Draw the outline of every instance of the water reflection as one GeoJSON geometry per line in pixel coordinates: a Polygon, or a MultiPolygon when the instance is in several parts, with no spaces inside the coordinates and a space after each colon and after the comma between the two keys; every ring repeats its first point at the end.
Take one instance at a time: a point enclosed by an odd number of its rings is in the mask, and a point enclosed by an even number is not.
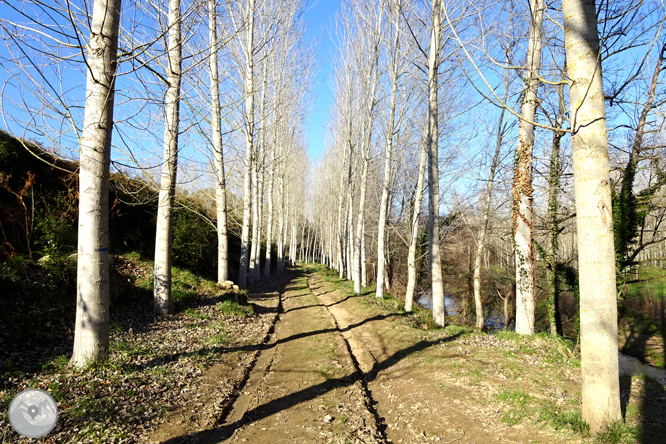
{"type": "MultiPolygon", "coordinates": [[[[486,328],[492,332],[496,332],[505,329],[505,321],[503,312],[496,310],[486,308],[485,321],[486,328]]],[[[460,298],[458,298],[445,291],[445,310],[447,315],[457,315],[460,309],[460,298]]],[[[416,302],[425,309],[432,310],[432,296],[431,289],[426,289],[417,293],[418,296],[416,302]]],[[[515,328],[515,324],[512,318],[507,329],[513,331],[515,328]]]]}

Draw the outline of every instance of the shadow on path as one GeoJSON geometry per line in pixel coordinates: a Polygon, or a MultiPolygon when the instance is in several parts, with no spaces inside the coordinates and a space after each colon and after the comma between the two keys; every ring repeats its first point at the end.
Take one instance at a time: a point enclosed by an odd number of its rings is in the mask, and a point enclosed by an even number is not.
{"type": "MultiPolygon", "coordinates": [[[[448,337],[432,341],[421,341],[409,347],[395,353],[380,363],[376,363],[370,371],[363,373],[357,371],[349,375],[339,378],[331,379],[319,384],[301,390],[259,406],[246,412],[241,420],[216,428],[174,438],[164,442],[164,444],[172,444],[188,442],[197,442],[216,443],[227,439],[243,424],[265,418],[304,402],[312,400],[336,388],[351,386],[356,382],[364,380],[368,382],[375,380],[380,372],[390,368],[408,356],[434,346],[455,340],[462,333],[458,333],[448,337]]],[[[328,329],[327,331],[335,331],[335,329],[328,329]]],[[[366,323],[369,319],[359,324],[366,323]]]]}

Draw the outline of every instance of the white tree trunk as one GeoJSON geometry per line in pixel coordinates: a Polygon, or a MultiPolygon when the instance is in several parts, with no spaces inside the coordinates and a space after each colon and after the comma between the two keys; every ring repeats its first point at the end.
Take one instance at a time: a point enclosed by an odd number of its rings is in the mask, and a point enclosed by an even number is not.
{"type": "Polygon", "coordinates": [[[622,419],[620,406],[615,258],[613,223],[610,187],[608,146],[601,67],[598,60],[599,48],[595,2],[591,0],[563,0],[565,46],[568,74],[571,80],[570,91],[570,116],[573,132],[572,136],[573,166],[577,224],[580,297],[581,359],[582,379],[582,414],[593,434],[601,431],[605,425],[622,419]]]}
{"type": "Polygon", "coordinates": [[[251,188],[252,192],[252,226],[251,247],[250,251],[248,276],[251,283],[257,282],[258,274],[257,250],[259,249],[259,231],[260,227],[259,220],[259,194],[260,194],[258,177],[259,157],[258,153],[259,149],[256,149],[253,164],[251,179],[252,184],[251,188]]]}
{"type": "Polygon", "coordinates": [[[350,185],[349,190],[348,203],[346,236],[345,240],[346,244],[347,257],[346,261],[347,273],[346,279],[353,279],[354,258],[355,256],[353,249],[353,236],[352,232],[353,222],[353,189],[350,185]]]}
{"type": "Polygon", "coordinates": [[[255,161],[253,171],[253,221],[252,244],[250,262],[250,275],[253,282],[259,281],[261,275],[260,270],[260,261],[262,226],[263,186],[263,161],[260,161],[263,157],[265,151],[266,137],[266,114],[267,68],[268,64],[265,60],[263,64],[262,75],[263,82],[260,103],[260,121],[259,142],[255,152],[255,161]]]}
{"type": "Polygon", "coordinates": [[[337,245],[338,249],[337,253],[338,263],[339,278],[342,279],[346,271],[349,258],[346,254],[347,215],[343,211],[345,201],[344,196],[351,181],[351,143],[349,147],[350,153],[347,157],[345,145],[345,152],[343,155],[343,166],[341,170],[340,178],[339,182],[340,186],[340,193],[338,203],[338,232],[337,245]],[[347,188],[344,185],[345,168],[346,169],[347,183],[347,188]],[[349,159],[349,163],[347,166],[347,159],[349,159]]]}
{"type": "Polygon", "coordinates": [[[369,153],[364,156],[361,177],[359,203],[356,226],[356,233],[353,241],[354,245],[354,268],[352,271],[352,278],[354,282],[354,291],[357,295],[361,293],[362,279],[362,253],[363,245],[362,241],[363,231],[363,226],[365,214],[365,206],[367,186],[368,167],[369,157],[369,153]]]}
{"type": "Polygon", "coordinates": [[[266,247],[265,257],[264,276],[269,277],[271,274],[272,246],[273,228],[273,192],[275,173],[274,156],[271,156],[271,162],[270,167],[271,169],[267,193],[268,216],[267,224],[266,247]]]}
{"type": "Polygon", "coordinates": [[[354,241],[354,269],[352,275],[354,282],[354,290],[357,294],[361,293],[363,267],[364,246],[363,239],[363,228],[365,220],[365,209],[367,189],[367,182],[370,152],[370,147],[374,122],[373,115],[376,102],[375,98],[378,79],[378,60],[379,52],[378,43],[377,41],[374,50],[373,63],[370,84],[370,89],[367,106],[367,114],[364,118],[364,123],[362,132],[363,136],[362,158],[362,170],[360,184],[359,208],[357,217],[356,234],[354,241]]]}
{"type": "Polygon", "coordinates": [[[294,266],[296,263],[297,236],[296,213],[294,210],[292,216],[291,233],[291,237],[289,253],[289,260],[291,265],[294,266]]]}
{"type": "Polygon", "coordinates": [[[209,12],[209,30],[210,44],[209,65],[211,81],[211,92],[212,134],[216,183],[216,209],[217,217],[218,257],[217,280],[220,284],[228,279],[228,250],[227,227],[226,185],[222,139],[219,90],[218,57],[218,44],[216,28],[217,22],[216,0],[209,0],[208,4],[209,12]]]}
{"type": "Polygon", "coordinates": [[[537,102],[538,79],[541,55],[543,14],[544,10],[543,0],[530,0],[530,34],[527,53],[526,88],[521,109],[521,118],[519,126],[519,138],[516,156],[516,167],[513,186],[513,215],[516,269],[516,333],[523,334],[534,334],[534,312],[535,308],[534,293],[534,264],[535,256],[534,252],[532,222],[533,218],[532,177],[532,172],[534,136],[534,119],[537,102]]]}
{"type": "Polygon", "coordinates": [[[438,156],[438,84],[439,50],[441,35],[441,0],[432,0],[433,13],[430,46],[430,52],[428,60],[428,89],[429,93],[428,104],[428,126],[426,138],[426,145],[428,149],[429,217],[429,255],[433,311],[433,320],[436,325],[441,327],[445,326],[445,311],[443,281],[441,265],[439,220],[439,179],[438,156]]]}
{"type": "Polygon", "coordinates": [[[391,78],[391,91],[389,107],[389,118],[386,133],[386,143],[384,165],[384,176],[378,224],[377,247],[378,245],[377,256],[376,297],[381,298],[384,294],[384,288],[386,264],[386,251],[385,253],[387,216],[389,209],[389,202],[390,190],[392,179],[392,162],[393,146],[395,127],[395,112],[397,99],[398,79],[399,32],[400,34],[399,17],[401,4],[401,0],[398,0],[395,6],[394,29],[395,35],[392,43],[391,54],[392,59],[390,72],[391,78]]]}
{"type": "Polygon", "coordinates": [[[366,254],[366,238],[365,223],[365,219],[362,224],[361,245],[361,283],[362,287],[367,287],[367,277],[366,254]]]}
{"type": "Polygon", "coordinates": [[[252,183],[251,178],[253,167],[254,145],[254,42],[254,28],[255,0],[248,0],[245,51],[246,61],[244,82],[245,114],[246,123],[245,134],[246,149],[245,158],[245,170],[243,186],[243,221],[241,233],[241,249],[238,279],[239,288],[247,288],[247,276],[250,251],[250,223],[252,215],[252,183]]]}
{"type": "Polygon", "coordinates": [[[156,315],[163,316],[173,312],[173,304],[171,294],[171,270],[173,226],[173,213],[176,185],[178,150],[179,116],[181,73],[181,7],[180,0],[169,0],[168,24],[167,75],[167,90],[165,98],[165,124],[163,165],[160,185],[157,218],[154,270],[154,299],[153,310],[156,315]]]}
{"type": "Polygon", "coordinates": [[[113,118],[118,32],[121,4],[120,0],[95,0],[93,8],[90,39],[86,49],[88,65],[84,123],[80,141],[79,206],[76,315],[73,354],[70,361],[71,366],[81,367],[106,357],[109,347],[109,276],[108,207],[109,171],[113,118]]]}
{"type": "Polygon", "coordinates": [[[417,181],[415,192],[414,205],[412,218],[411,235],[408,256],[408,279],[405,300],[405,312],[411,312],[413,308],[413,301],[416,283],[416,252],[419,235],[419,223],[425,178],[425,172],[428,155],[425,145],[422,145],[421,151],[417,181]]]}
{"type": "Polygon", "coordinates": [[[284,200],[284,177],[279,177],[280,186],[278,198],[278,207],[279,213],[278,228],[277,251],[277,270],[280,275],[284,270],[284,200]]]}

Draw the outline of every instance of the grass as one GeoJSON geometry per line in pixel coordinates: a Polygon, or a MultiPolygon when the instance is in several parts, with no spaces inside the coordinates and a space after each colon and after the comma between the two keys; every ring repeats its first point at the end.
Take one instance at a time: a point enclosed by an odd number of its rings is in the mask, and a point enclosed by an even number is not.
{"type": "MultiPolygon", "coordinates": [[[[61,406],[59,424],[72,432],[67,437],[68,441],[118,442],[128,437],[138,424],[164,416],[169,408],[164,399],[153,394],[172,389],[181,365],[173,367],[173,360],[188,359],[189,363],[185,365],[197,373],[217,359],[209,344],[222,345],[229,341],[223,318],[213,322],[215,307],[220,316],[247,317],[255,316],[255,306],[247,304],[247,292],[220,293],[216,283],[174,266],[172,278],[172,292],[179,325],[186,328],[193,324],[204,334],[192,340],[201,347],[201,353],[193,353],[190,357],[173,355],[160,343],[131,330],[135,325],[123,318],[114,318],[114,312],[122,313],[127,309],[150,312],[152,285],[152,263],[142,259],[138,253],[131,253],[122,257],[124,267],[131,271],[118,287],[111,305],[109,358],[82,369],[68,368],[69,354],[11,356],[0,361],[0,379],[13,382],[3,385],[0,406],[5,411],[12,399],[20,390],[31,387],[47,390],[61,406]]],[[[10,327],[17,323],[10,331],[18,335],[11,341],[61,345],[71,333],[75,304],[75,258],[55,258],[37,263],[20,257],[0,263],[0,284],[9,289],[13,298],[0,298],[0,322],[10,327]],[[30,316],[30,320],[45,327],[38,329],[19,329],[18,317],[9,315],[17,309],[30,316]]],[[[149,316],[141,320],[161,330],[170,320],[158,320],[149,316]]],[[[4,431],[0,429],[0,442],[16,439],[15,434],[4,431]]],[[[6,420],[6,415],[0,415],[0,421],[6,420]]],[[[173,335],[167,328],[166,336],[173,335]]],[[[194,376],[188,371],[188,379],[194,376]]]]}
{"type": "Polygon", "coordinates": [[[517,345],[517,350],[507,350],[506,353],[510,356],[517,357],[516,352],[527,355],[531,355],[538,356],[541,360],[547,364],[570,364],[576,367],[580,367],[580,361],[576,350],[574,346],[569,340],[559,337],[554,337],[546,333],[538,333],[534,335],[521,335],[511,331],[504,330],[497,332],[496,336],[501,339],[509,340],[517,345]]]}
{"type": "Polygon", "coordinates": [[[243,305],[239,304],[233,300],[226,299],[222,302],[217,304],[217,306],[221,312],[225,315],[229,316],[250,317],[255,314],[254,310],[254,306],[250,305],[243,305]]]}
{"type": "Polygon", "coordinates": [[[506,406],[501,418],[502,422],[512,426],[517,424],[526,419],[535,418],[537,422],[543,422],[549,424],[556,430],[567,430],[585,437],[589,436],[589,426],[584,422],[578,409],[567,410],[553,402],[547,399],[541,399],[519,389],[503,389],[494,396],[494,400],[506,406]]]}

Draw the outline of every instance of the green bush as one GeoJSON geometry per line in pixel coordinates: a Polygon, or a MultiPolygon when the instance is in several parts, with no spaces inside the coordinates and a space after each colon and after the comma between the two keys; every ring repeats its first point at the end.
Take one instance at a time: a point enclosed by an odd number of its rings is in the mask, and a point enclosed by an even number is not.
{"type": "Polygon", "coordinates": [[[53,193],[46,197],[41,198],[43,202],[35,213],[35,244],[43,255],[58,256],[76,251],[77,235],[78,202],[72,188],[53,193]]]}

